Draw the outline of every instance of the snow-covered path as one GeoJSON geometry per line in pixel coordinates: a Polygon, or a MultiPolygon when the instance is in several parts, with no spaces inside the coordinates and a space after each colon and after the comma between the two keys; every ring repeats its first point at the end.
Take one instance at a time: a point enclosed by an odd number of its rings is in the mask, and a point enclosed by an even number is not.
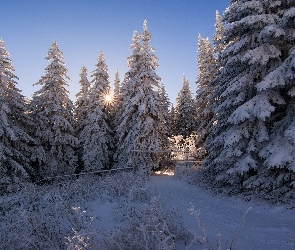
{"type": "MultiPolygon", "coordinates": [[[[225,196],[213,196],[210,192],[193,185],[188,184],[178,180],[171,176],[165,175],[151,176],[151,184],[159,196],[163,206],[174,207],[178,210],[181,215],[181,219],[186,229],[193,234],[197,233],[198,235],[202,236],[200,228],[196,219],[190,213],[188,209],[194,206],[195,210],[199,212],[201,221],[204,223],[209,240],[213,249],[217,249],[216,235],[220,233],[222,240],[222,249],[229,248],[234,238],[233,249],[245,250],[256,249],[261,250],[284,249],[295,249],[295,210],[287,209],[282,206],[273,206],[265,204],[260,204],[252,202],[247,202],[243,200],[225,196]],[[249,208],[251,208],[247,214],[242,228],[237,231],[237,229],[242,220],[245,213],[249,208]]],[[[179,247],[179,249],[186,249],[191,240],[179,247]]],[[[195,245],[188,249],[204,249],[204,247],[198,247],[195,245]]]]}

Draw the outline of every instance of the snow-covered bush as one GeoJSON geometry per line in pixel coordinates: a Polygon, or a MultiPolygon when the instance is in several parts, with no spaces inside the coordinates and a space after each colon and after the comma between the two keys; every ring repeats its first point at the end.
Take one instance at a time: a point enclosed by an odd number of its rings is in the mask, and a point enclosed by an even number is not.
{"type": "Polygon", "coordinates": [[[9,210],[5,209],[5,216],[1,217],[0,238],[0,249],[64,249],[64,237],[72,233],[72,228],[77,228],[82,229],[85,223],[84,218],[84,212],[79,206],[75,207],[56,189],[54,191],[47,194],[31,189],[31,191],[35,191],[30,195],[24,196],[25,199],[19,199],[17,203],[13,203],[14,207],[10,208],[9,210]]]}
{"type": "MultiPolygon", "coordinates": [[[[131,173],[122,173],[106,176],[85,176],[76,180],[58,181],[51,185],[39,186],[28,183],[16,196],[1,196],[0,203],[0,249],[65,249],[66,236],[69,242],[69,249],[73,249],[71,243],[78,237],[80,242],[81,232],[92,234],[91,232],[100,232],[99,235],[104,239],[100,229],[92,227],[92,221],[96,218],[95,214],[89,212],[86,208],[88,202],[95,199],[107,197],[112,202],[116,202],[120,199],[124,199],[133,202],[148,201],[151,196],[151,190],[147,184],[147,179],[130,172],[131,173]]],[[[111,233],[107,233],[109,238],[111,233]]],[[[85,246],[81,249],[87,249],[85,246]]]]}
{"type": "Polygon", "coordinates": [[[112,197],[128,197],[130,200],[135,201],[133,200],[145,201],[149,199],[149,195],[151,195],[152,191],[149,187],[147,182],[148,178],[146,175],[139,175],[138,173],[130,172],[123,172],[113,175],[109,175],[105,177],[100,180],[100,185],[101,189],[96,191],[102,194],[108,195],[112,197]]]}

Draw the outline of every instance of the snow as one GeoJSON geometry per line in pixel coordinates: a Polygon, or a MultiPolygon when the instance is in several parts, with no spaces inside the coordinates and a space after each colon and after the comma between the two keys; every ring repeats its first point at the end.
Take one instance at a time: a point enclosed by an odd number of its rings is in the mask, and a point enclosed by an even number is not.
{"type": "Polygon", "coordinates": [[[145,180],[138,176],[131,173],[124,173],[103,177],[99,179],[84,178],[73,181],[65,181],[53,186],[27,186],[28,190],[20,194],[1,198],[0,235],[0,249],[26,249],[33,243],[42,250],[46,246],[50,249],[100,249],[105,250],[112,249],[175,249],[179,250],[190,249],[257,249],[261,250],[284,249],[295,249],[295,212],[294,208],[281,205],[272,205],[258,199],[247,201],[240,198],[217,194],[179,179],[181,176],[178,171],[176,176],[156,172],[153,176],[145,180]],[[172,237],[177,241],[173,244],[172,237]],[[44,233],[49,236],[44,239],[44,233]]]}
{"type": "MultiPolygon", "coordinates": [[[[186,229],[194,235],[196,232],[200,233],[200,229],[197,222],[188,210],[193,206],[200,214],[200,218],[205,225],[209,240],[214,247],[219,232],[222,239],[222,250],[229,246],[231,242],[234,238],[235,242],[233,249],[261,249],[265,249],[269,250],[274,249],[290,249],[295,246],[295,211],[282,206],[273,206],[266,204],[260,204],[257,202],[245,201],[241,199],[232,197],[218,195],[214,196],[210,191],[206,191],[197,186],[186,183],[166,175],[156,176],[151,178],[151,184],[155,189],[163,205],[169,207],[176,207],[181,214],[183,224],[186,229]],[[244,225],[240,231],[235,232],[245,213],[249,209],[250,209],[246,216],[244,225]]],[[[179,249],[185,249],[185,245],[178,245],[179,249]]]]}
{"type": "MultiPolygon", "coordinates": [[[[190,209],[194,208],[200,215],[200,219],[204,225],[208,239],[213,249],[215,249],[218,234],[221,234],[221,249],[228,249],[233,241],[232,249],[246,250],[251,249],[269,250],[276,249],[293,249],[295,246],[295,213],[294,209],[288,209],[281,205],[276,206],[256,201],[246,201],[239,198],[220,195],[213,195],[212,192],[205,190],[195,185],[192,185],[177,179],[172,175],[157,174],[151,177],[149,184],[153,190],[154,194],[158,196],[161,204],[163,208],[170,209],[172,208],[179,213],[178,222],[182,223],[184,227],[192,236],[185,240],[177,242],[176,246],[178,250],[187,249],[204,249],[204,246],[198,243],[188,248],[194,236],[198,235],[203,237],[202,232],[197,220],[191,213],[190,209]],[[245,219],[243,223],[243,216],[245,219]]],[[[99,198],[90,203],[88,207],[99,219],[97,225],[105,231],[114,231],[120,223],[115,214],[117,209],[116,202],[108,201],[103,201],[99,198]]]]}

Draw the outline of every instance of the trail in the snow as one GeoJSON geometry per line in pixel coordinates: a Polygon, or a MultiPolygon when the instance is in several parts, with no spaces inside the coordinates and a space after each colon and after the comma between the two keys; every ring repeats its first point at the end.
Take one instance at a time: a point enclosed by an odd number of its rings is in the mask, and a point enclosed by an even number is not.
{"type": "MultiPolygon", "coordinates": [[[[273,206],[265,204],[259,204],[238,199],[226,196],[215,196],[211,193],[198,187],[178,180],[171,176],[165,175],[151,176],[151,186],[153,186],[159,196],[163,206],[174,207],[178,210],[181,215],[181,220],[185,227],[190,233],[203,236],[197,221],[194,217],[188,210],[193,206],[200,213],[200,217],[206,228],[207,235],[213,249],[217,249],[217,234],[221,234],[222,242],[222,249],[226,249],[230,247],[232,240],[235,240],[231,249],[246,250],[256,249],[261,250],[284,249],[295,249],[295,211],[286,208],[282,206],[273,206]],[[251,208],[246,215],[245,220],[241,229],[237,230],[246,212],[250,208],[251,208]]],[[[195,245],[188,249],[204,249],[204,247],[195,245]]],[[[180,246],[179,249],[186,249],[190,242],[187,242],[186,245],[180,246]]]]}

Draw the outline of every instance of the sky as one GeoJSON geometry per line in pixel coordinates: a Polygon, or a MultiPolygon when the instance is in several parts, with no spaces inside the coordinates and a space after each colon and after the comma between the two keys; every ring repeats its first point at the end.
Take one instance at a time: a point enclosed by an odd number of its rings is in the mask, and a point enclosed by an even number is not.
{"type": "Polygon", "coordinates": [[[68,89],[70,93],[70,98],[75,102],[75,96],[79,91],[80,70],[83,64],[87,67],[90,81],[90,74],[95,68],[96,60],[99,52],[103,51],[108,69],[110,82],[113,87],[114,75],[118,68],[121,81],[128,70],[125,59],[132,53],[129,49],[132,39],[133,31],[142,32],[143,22],[146,18],[152,38],[151,44],[154,48],[159,59],[157,72],[165,85],[169,98],[174,104],[182,85],[182,79],[183,73],[188,79],[194,95],[196,90],[197,66],[197,52],[198,34],[211,39],[215,31],[215,14],[217,9],[222,14],[229,5],[229,0],[151,0],[147,1],[133,0],[41,0],[0,0],[0,36],[4,41],[15,69],[15,73],[18,77],[18,87],[24,95],[31,99],[32,94],[40,89],[40,85],[33,86],[45,73],[45,67],[50,63],[45,59],[48,49],[55,39],[65,59],[68,75],[71,79],[68,89]]]}

